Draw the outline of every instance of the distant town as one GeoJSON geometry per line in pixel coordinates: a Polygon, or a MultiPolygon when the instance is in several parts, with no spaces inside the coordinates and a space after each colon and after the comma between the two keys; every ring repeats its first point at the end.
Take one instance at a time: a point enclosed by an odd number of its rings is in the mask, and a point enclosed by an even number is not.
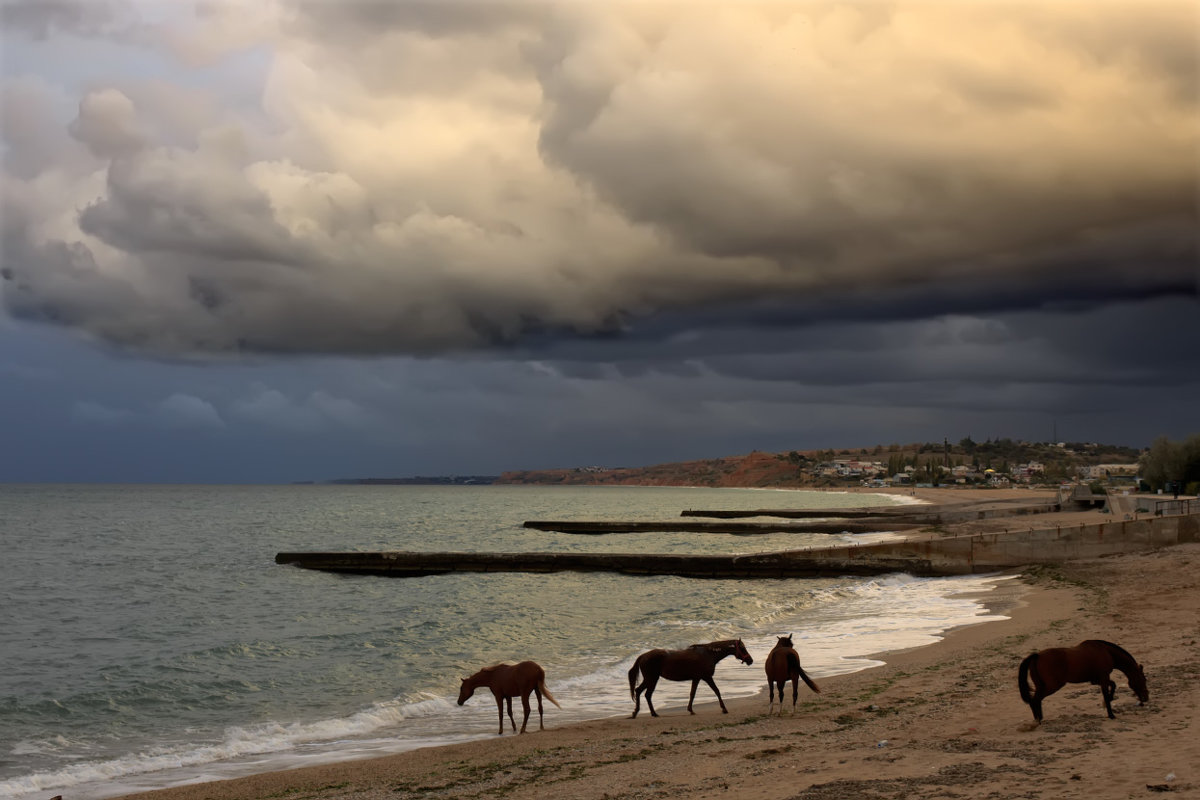
{"type": "Polygon", "coordinates": [[[614,485],[803,488],[925,486],[1054,486],[1067,482],[1144,489],[1170,487],[1172,476],[1183,486],[1183,475],[1171,476],[1146,461],[1157,448],[1194,448],[1196,436],[1179,445],[1162,439],[1146,449],[1086,442],[1035,443],[1008,439],[989,439],[979,443],[968,437],[960,440],[906,444],[884,444],[854,449],[794,450],[782,452],[755,451],[744,455],[635,467],[584,466],[552,469],[512,471],[497,475],[338,479],[329,483],[366,485],[614,485]],[[1143,479],[1148,473],[1153,477],[1149,484],[1143,479]]]}

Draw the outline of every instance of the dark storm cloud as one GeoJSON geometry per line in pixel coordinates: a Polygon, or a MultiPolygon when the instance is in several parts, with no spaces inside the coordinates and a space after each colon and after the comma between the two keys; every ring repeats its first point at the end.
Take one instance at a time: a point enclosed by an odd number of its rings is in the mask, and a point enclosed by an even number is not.
{"type": "MultiPolygon", "coordinates": [[[[248,16],[235,4],[207,4],[194,32],[141,27],[184,55],[252,45],[271,53],[259,114],[229,115],[215,103],[188,115],[167,94],[97,85],[81,97],[67,140],[48,114],[3,132],[9,147],[26,155],[4,174],[5,246],[0,302],[12,315],[74,327],[121,347],[162,356],[208,357],[225,353],[431,354],[503,347],[552,353],[562,339],[584,360],[626,359],[625,370],[642,371],[641,343],[679,341],[706,327],[744,331],[1051,310],[1086,310],[1156,298],[1197,297],[1195,102],[1185,97],[1196,63],[1186,4],[1106,4],[1090,10],[999,4],[793,5],[687,4],[359,3],[264,4],[248,16]]],[[[77,5],[21,3],[19,27],[45,36],[109,24],[106,6],[90,22],[77,5]]],[[[736,348],[734,335],[713,346],[736,348]]]]}

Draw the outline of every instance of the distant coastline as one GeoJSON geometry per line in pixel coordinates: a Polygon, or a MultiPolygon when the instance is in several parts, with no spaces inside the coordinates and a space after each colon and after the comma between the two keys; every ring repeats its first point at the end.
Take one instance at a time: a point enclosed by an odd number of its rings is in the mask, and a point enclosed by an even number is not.
{"type": "Polygon", "coordinates": [[[1141,450],[1129,447],[1091,443],[1034,443],[1001,439],[975,443],[969,437],[956,443],[942,442],[877,445],[870,448],[764,452],[635,467],[586,466],[506,471],[499,475],[477,475],[347,478],[321,482],[338,485],[436,485],[639,486],[725,488],[835,489],[950,486],[1004,488],[1017,485],[1024,488],[1049,487],[1098,471],[1106,477],[1118,467],[1132,484],[1141,450]]]}
{"type": "Polygon", "coordinates": [[[332,485],[452,485],[456,486],[469,485],[490,485],[498,481],[499,476],[491,475],[457,475],[453,476],[420,476],[396,478],[349,478],[335,479],[323,483],[332,485]]]}

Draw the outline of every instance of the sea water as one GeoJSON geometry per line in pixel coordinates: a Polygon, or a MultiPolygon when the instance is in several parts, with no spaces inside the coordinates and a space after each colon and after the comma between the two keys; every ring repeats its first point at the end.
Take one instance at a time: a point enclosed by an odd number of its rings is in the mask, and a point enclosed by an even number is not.
{"type": "MultiPolygon", "coordinates": [[[[490,693],[479,694],[462,708],[455,704],[460,678],[494,662],[534,659],[545,667],[548,686],[564,708],[545,704],[548,727],[632,711],[626,672],[643,650],[741,637],[757,660],[750,668],[727,658],[715,675],[725,697],[747,696],[765,688],[760,662],[779,635],[793,634],[806,671],[818,678],[873,666],[867,655],[930,643],[951,627],[994,619],[974,597],[992,584],[989,578],[918,579],[899,574],[874,578],[710,580],[587,573],[456,574],[408,579],[336,575],[274,564],[279,550],[728,553],[762,552],[862,540],[848,535],[659,533],[577,536],[524,529],[524,519],[677,519],[682,509],[819,508],[894,504],[888,496],[796,491],[620,487],[432,486],[0,486],[0,799],[66,794],[78,800],[494,736],[498,717],[490,693]]],[[[661,712],[686,702],[689,685],[662,682],[654,697],[661,712]]],[[[702,686],[697,701],[712,700],[702,686]]]]}

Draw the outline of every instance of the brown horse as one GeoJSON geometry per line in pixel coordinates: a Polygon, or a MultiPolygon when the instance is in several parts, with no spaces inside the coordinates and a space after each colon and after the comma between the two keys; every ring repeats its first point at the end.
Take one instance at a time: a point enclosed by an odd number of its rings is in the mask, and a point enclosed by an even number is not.
{"type": "Polygon", "coordinates": [[[692,645],[682,650],[653,649],[640,655],[628,672],[628,676],[631,695],[635,702],[635,708],[631,718],[636,718],[640,709],[640,699],[643,692],[652,716],[658,716],[650,699],[660,678],[676,681],[691,681],[691,688],[687,710],[694,715],[693,704],[698,683],[702,680],[712,689],[717,698],[723,713],[729,713],[712,676],[718,662],[731,654],[748,665],[754,662],[740,638],[692,645]],[[635,688],[638,672],[642,674],[642,683],[635,688]]]}
{"type": "Polygon", "coordinates": [[[1112,643],[1100,640],[1087,640],[1074,647],[1046,649],[1029,655],[1020,663],[1018,681],[1021,699],[1030,706],[1037,723],[1043,721],[1042,700],[1060,689],[1067,683],[1093,683],[1101,688],[1105,709],[1110,720],[1115,718],[1111,705],[1117,686],[1110,678],[1110,674],[1115,668],[1125,673],[1130,688],[1143,704],[1150,699],[1142,666],[1124,649],[1112,643]],[[1033,689],[1031,693],[1028,683],[1028,677],[1032,677],[1033,689]]]}
{"type": "Polygon", "coordinates": [[[517,731],[512,711],[512,697],[521,696],[524,713],[520,734],[524,734],[531,711],[529,697],[531,692],[536,695],[539,715],[539,729],[544,731],[542,696],[562,708],[545,686],[545,674],[543,668],[534,661],[524,661],[514,665],[500,664],[482,669],[470,677],[463,679],[457,703],[461,706],[472,696],[476,688],[484,686],[491,690],[496,700],[499,714],[499,734],[503,735],[504,704],[507,700],[508,715],[514,732],[517,731]]]}
{"type": "Polygon", "coordinates": [[[765,670],[768,681],[769,697],[769,715],[774,703],[774,693],[777,684],[780,704],[780,716],[783,712],[784,696],[784,687],[790,679],[793,684],[793,712],[794,714],[798,693],[798,681],[802,679],[812,691],[819,694],[820,690],[801,667],[798,654],[793,645],[791,634],[785,637],[778,637],[776,646],[771,650],[765,662],[765,670]]]}

